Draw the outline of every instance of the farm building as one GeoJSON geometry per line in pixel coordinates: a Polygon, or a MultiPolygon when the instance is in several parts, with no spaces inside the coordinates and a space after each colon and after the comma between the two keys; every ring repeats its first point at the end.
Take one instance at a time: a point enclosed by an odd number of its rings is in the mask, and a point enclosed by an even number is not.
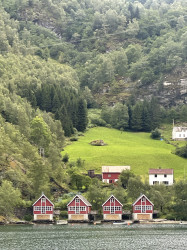
{"type": "Polygon", "coordinates": [[[117,181],[118,181],[120,173],[124,170],[130,170],[130,166],[102,166],[102,181],[108,183],[113,183],[117,181]]]}
{"type": "Polygon", "coordinates": [[[103,208],[103,219],[108,221],[109,220],[121,220],[122,218],[122,208],[123,206],[112,194],[105,202],[102,206],[103,208]]]}
{"type": "Polygon", "coordinates": [[[148,220],[153,218],[153,209],[154,205],[143,193],[133,204],[133,215],[132,213],[133,220],[148,220]]]}
{"type": "Polygon", "coordinates": [[[68,210],[68,220],[73,221],[88,221],[89,219],[89,215],[91,212],[91,207],[92,205],[81,195],[77,195],[67,204],[68,210]]]}
{"type": "Polygon", "coordinates": [[[159,184],[172,185],[173,183],[173,169],[149,169],[149,184],[152,185],[159,184]]]}
{"type": "Polygon", "coordinates": [[[52,221],[53,219],[53,215],[54,205],[42,192],[42,194],[38,200],[33,204],[33,209],[34,221],[47,220],[52,221]]]}
{"type": "Polygon", "coordinates": [[[187,127],[173,127],[172,135],[172,139],[175,140],[187,140],[187,127]]]}

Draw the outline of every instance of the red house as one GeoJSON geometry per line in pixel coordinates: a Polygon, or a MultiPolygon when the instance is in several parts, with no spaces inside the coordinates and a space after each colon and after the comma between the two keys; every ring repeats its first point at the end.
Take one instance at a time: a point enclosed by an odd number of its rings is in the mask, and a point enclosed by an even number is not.
{"type": "Polygon", "coordinates": [[[121,220],[122,218],[122,208],[123,206],[112,194],[105,202],[102,206],[103,208],[103,219],[108,221],[109,220],[121,220]]]}
{"type": "Polygon", "coordinates": [[[54,204],[42,193],[41,197],[33,204],[33,209],[34,221],[41,220],[48,220],[52,221],[53,219],[54,204]]]}
{"type": "Polygon", "coordinates": [[[108,183],[113,183],[117,181],[118,181],[119,177],[119,176],[123,170],[130,170],[130,166],[102,166],[102,181],[108,183]]]}
{"type": "Polygon", "coordinates": [[[77,195],[67,204],[68,210],[68,220],[81,221],[87,221],[89,220],[88,215],[89,215],[91,211],[91,207],[92,205],[81,195],[77,195]]]}
{"type": "Polygon", "coordinates": [[[143,193],[133,204],[133,219],[136,220],[149,220],[153,218],[153,209],[154,205],[143,193]]]}

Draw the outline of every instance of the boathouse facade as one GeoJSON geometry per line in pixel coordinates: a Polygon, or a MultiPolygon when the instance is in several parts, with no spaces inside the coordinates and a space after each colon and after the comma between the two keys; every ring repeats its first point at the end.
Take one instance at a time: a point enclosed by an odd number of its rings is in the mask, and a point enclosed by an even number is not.
{"type": "Polygon", "coordinates": [[[104,202],[102,206],[103,208],[103,220],[108,220],[106,221],[112,220],[110,221],[122,220],[122,208],[123,206],[121,202],[114,197],[114,195],[111,195],[105,202],[105,204],[104,202]]]}
{"type": "Polygon", "coordinates": [[[89,215],[91,212],[91,207],[92,205],[81,195],[77,195],[67,204],[68,212],[68,220],[73,221],[88,221],[89,219],[89,215]]]}
{"type": "Polygon", "coordinates": [[[153,209],[154,205],[143,193],[133,204],[133,215],[132,213],[133,220],[149,220],[153,218],[153,209]]]}
{"type": "Polygon", "coordinates": [[[48,220],[51,221],[53,220],[54,205],[42,192],[42,194],[39,198],[33,205],[33,209],[34,221],[48,220]]]}

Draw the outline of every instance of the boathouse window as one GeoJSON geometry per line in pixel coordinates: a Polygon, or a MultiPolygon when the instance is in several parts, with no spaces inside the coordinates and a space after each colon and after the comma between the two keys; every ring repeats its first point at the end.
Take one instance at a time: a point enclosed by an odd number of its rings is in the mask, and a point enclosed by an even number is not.
{"type": "Polygon", "coordinates": [[[146,205],[146,210],[152,210],[152,206],[148,205],[147,207],[146,205]]]}
{"type": "Polygon", "coordinates": [[[113,205],[111,208],[111,213],[115,213],[113,212],[115,211],[113,205]]]}
{"type": "Polygon", "coordinates": [[[80,202],[80,200],[81,199],[77,198],[75,200],[76,203],[80,202]]]}
{"type": "Polygon", "coordinates": [[[141,206],[135,206],[135,210],[141,210],[141,206]]]}
{"type": "Polygon", "coordinates": [[[44,199],[43,197],[41,200],[42,203],[45,203],[46,201],[45,197],[44,199]]]}
{"type": "Polygon", "coordinates": [[[120,206],[116,206],[115,209],[117,211],[121,211],[121,207],[120,206]]]}
{"type": "Polygon", "coordinates": [[[52,211],[52,206],[46,206],[46,211],[52,211]]]}
{"type": "Polygon", "coordinates": [[[75,207],[74,206],[70,206],[69,209],[69,211],[75,211],[75,207]]]}
{"type": "Polygon", "coordinates": [[[86,211],[86,207],[85,206],[81,206],[80,209],[80,211],[86,211]]]}
{"type": "Polygon", "coordinates": [[[109,206],[105,206],[104,209],[104,211],[110,211],[110,207],[109,206]]]}
{"type": "Polygon", "coordinates": [[[142,200],[142,202],[145,202],[145,197],[143,197],[142,200]]]}
{"type": "Polygon", "coordinates": [[[111,198],[111,203],[114,203],[114,198],[111,198]]]}
{"type": "Polygon", "coordinates": [[[41,207],[39,206],[35,206],[34,209],[34,211],[41,211],[41,207]]]}

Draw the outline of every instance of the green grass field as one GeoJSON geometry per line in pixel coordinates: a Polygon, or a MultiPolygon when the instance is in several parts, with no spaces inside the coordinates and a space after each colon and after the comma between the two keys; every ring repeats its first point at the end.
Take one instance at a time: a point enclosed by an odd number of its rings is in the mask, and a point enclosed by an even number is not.
{"type": "Polygon", "coordinates": [[[101,165],[130,165],[133,172],[138,175],[141,175],[143,179],[148,178],[148,172],[149,168],[173,168],[175,180],[183,179],[185,172],[187,175],[187,160],[179,157],[172,153],[175,149],[175,147],[169,144],[164,141],[159,141],[151,139],[149,133],[144,133],[122,132],[118,130],[105,128],[101,127],[97,127],[91,129],[84,134],[84,136],[80,136],[78,141],[74,142],[70,145],[66,146],[62,154],[64,155],[66,152],[69,156],[69,161],[75,161],[79,158],[85,161],[85,171],[91,169],[95,169],[96,173],[101,173],[101,165]],[[93,146],[89,144],[92,140],[102,139],[107,145],[105,146],[93,146]]]}

